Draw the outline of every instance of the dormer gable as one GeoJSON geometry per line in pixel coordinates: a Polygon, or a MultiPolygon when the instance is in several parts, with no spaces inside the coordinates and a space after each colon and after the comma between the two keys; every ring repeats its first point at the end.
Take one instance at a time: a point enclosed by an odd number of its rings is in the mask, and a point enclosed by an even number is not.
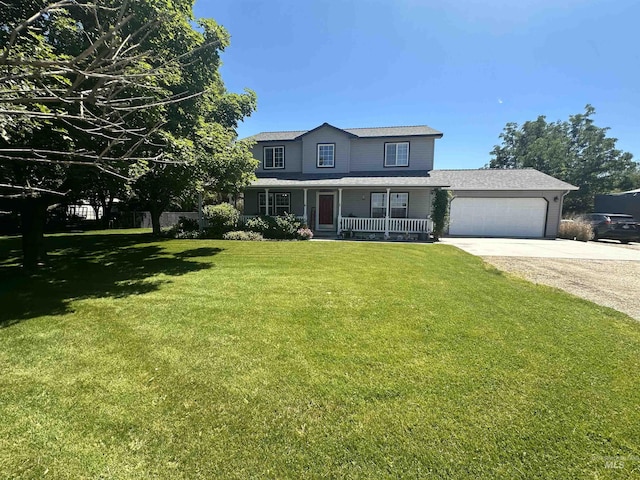
{"type": "Polygon", "coordinates": [[[357,138],[357,135],[354,134],[347,131],[334,126],[326,122],[317,127],[301,134],[296,137],[295,140],[300,140],[304,137],[324,128],[329,128],[342,133],[347,136],[351,138],[357,138]]]}

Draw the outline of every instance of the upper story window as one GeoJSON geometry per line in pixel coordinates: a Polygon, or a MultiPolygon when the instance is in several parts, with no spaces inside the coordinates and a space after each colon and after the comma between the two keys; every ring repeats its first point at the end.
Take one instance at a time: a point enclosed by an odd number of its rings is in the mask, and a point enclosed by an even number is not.
{"type": "Polygon", "coordinates": [[[264,147],[264,169],[285,169],[284,156],[284,146],[274,146],[272,147],[264,147]]]}
{"type": "Polygon", "coordinates": [[[409,142],[401,142],[397,143],[385,143],[385,160],[384,167],[403,167],[409,165],[409,142]]]}
{"type": "Polygon", "coordinates": [[[317,168],[328,167],[335,167],[335,144],[317,144],[317,168]]]}

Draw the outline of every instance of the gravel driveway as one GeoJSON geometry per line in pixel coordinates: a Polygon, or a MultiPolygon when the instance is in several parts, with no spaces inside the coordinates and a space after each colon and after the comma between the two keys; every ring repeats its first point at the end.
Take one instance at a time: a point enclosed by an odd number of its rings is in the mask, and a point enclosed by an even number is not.
{"type": "Polygon", "coordinates": [[[443,240],[479,257],[501,270],[512,273],[535,283],[543,284],[558,288],[601,305],[614,308],[640,321],[640,244],[622,245],[615,241],[583,242],[543,240],[487,239],[458,239],[452,238],[443,240]]]}
{"type": "Polygon", "coordinates": [[[481,258],[501,270],[515,274],[535,283],[543,284],[562,289],[572,294],[625,313],[640,321],[640,262],[632,261],[598,260],[487,256],[481,258]]]}

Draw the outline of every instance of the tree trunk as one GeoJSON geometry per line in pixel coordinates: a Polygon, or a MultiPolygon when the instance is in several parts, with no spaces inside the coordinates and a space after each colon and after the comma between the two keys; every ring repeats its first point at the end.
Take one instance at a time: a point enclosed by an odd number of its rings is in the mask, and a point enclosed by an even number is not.
{"type": "Polygon", "coordinates": [[[100,208],[99,204],[91,203],[90,204],[91,206],[94,211],[94,213],[96,221],[100,218],[99,215],[99,208],[100,208]]]}
{"type": "Polygon", "coordinates": [[[46,252],[44,242],[44,229],[46,221],[47,206],[47,202],[41,198],[27,198],[21,201],[21,219],[23,262],[24,268],[28,270],[34,270],[45,264],[46,258],[46,252]]]}
{"type": "Polygon", "coordinates": [[[152,222],[153,234],[156,235],[160,235],[161,233],[160,221],[160,217],[162,213],[161,209],[157,207],[150,209],[151,218],[152,222]]]}
{"type": "Polygon", "coordinates": [[[113,197],[108,198],[104,197],[101,199],[101,203],[103,211],[103,215],[101,220],[101,224],[104,229],[110,228],[111,214],[113,203],[113,197]]]}

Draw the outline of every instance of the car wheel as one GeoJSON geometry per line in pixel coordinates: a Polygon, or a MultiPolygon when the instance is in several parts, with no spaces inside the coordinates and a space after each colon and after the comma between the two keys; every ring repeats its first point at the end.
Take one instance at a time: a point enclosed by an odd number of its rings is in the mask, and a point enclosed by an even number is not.
{"type": "Polygon", "coordinates": [[[593,234],[593,241],[598,241],[599,239],[598,231],[594,229],[593,234]]]}

